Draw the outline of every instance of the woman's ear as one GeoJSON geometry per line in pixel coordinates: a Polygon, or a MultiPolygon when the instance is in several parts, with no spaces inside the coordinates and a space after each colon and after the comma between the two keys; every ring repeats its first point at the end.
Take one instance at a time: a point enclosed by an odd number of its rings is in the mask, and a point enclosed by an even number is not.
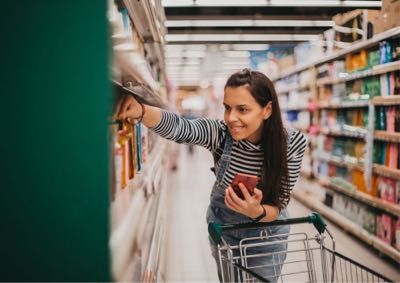
{"type": "Polygon", "coordinates": [[[270,101],[264,108],[264,120],[267,120],[272,114],[272,101],[270,101]]]}

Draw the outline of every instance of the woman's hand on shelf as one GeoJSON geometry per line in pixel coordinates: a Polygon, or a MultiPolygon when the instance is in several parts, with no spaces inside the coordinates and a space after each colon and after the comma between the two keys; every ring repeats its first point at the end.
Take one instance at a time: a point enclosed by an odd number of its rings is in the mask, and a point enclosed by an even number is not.
{"type": "Polygon", "coordinates": [[[143,110],[141,104],[132,96],[128,95],[124,95],[120,100],[116,108],[115,114],[117,118],[122,119],[132,118],[133,119],[139,119],[143,114],[143,110]]]}
{"type": "Polygon", "coordinates": [[[120,100],[116,108],[115,115],[117,119],[121,119],[123,120],[129,118],[138,120],[138,122],[142,122],[146,127],[150,128],[154,127],[160,123],[161,119],[161,109],[151,106],[143,104],[137,101],[134,97],[129,95],[124,95],[120,100]]]}

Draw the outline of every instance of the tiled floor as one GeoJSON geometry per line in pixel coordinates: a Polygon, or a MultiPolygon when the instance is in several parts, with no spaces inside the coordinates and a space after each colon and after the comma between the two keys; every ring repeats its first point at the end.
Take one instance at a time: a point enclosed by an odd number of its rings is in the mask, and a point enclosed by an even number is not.
{"type": "MultiPolygon", "coordinates": [[[[166,272],[165,277],[168,282],[178,281],[183,282],[218,282],[215,262],[211,255],[208,243],[208,237],[205,217],[209,199],[209,194],[215,177],[209,169],[212,165],[212,158],[208,151],[197,146],[193,155],[189,155],[186,146],[179,146],[178,171],[168,174],[168,193],[166,217],[168,224],[166,239],[166,272]]],[[[381,259],[375,251],[346,233],[334,225],[328,222],[328,226],[335,238],[337,243],[336,250],[345,255],[379,272],[396,281],[400,281],[400,275],[399,268],[381,259]]],[[[309,215],[311,211],[296,201],[292,199],[289,208],[290,216],[295,217],[309,215]]],[[[315,229],[309,225],[302,225],[291,229],[293,231],[305,231],[313,233],[315,229]]],[[[300,180],[297,185],[302,185],[300,180]]]]}

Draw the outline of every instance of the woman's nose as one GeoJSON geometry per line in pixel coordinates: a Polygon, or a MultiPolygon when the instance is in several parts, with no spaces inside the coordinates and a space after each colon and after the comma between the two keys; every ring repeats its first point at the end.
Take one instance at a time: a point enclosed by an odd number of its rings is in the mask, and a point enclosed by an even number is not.
{"type": "Polygon", "coordinates": [[[226,114],[227,116],[226,118],[228,122],[232,122],[237,120],[237,116],[235,111],[231,111],[226,114]]]}

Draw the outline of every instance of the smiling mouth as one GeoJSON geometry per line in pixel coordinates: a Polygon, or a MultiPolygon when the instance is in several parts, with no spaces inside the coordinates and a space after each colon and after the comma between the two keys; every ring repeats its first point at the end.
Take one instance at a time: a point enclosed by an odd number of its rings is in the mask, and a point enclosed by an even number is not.
{"type": "Polygon", "coordinates": [[[231,126],[230,128],[232,133],[239,133],[242,129],[243,131],[244,126],[233,126],[233,127],[231,126]]]}

